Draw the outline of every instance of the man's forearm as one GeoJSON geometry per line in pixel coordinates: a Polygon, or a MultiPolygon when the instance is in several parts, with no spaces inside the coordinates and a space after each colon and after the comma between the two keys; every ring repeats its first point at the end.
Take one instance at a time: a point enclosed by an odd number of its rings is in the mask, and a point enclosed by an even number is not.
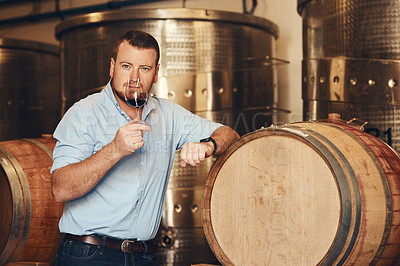
{"type": "Polygon", "coordinates": [[[227,126],[222,126],[215,130],[211,136],[216,142],[217,144],[217,149],[215,153],[215,155],[220,155],[225,152],[229,145],[240,137],[238,133],[229,127],[227,126]]]}
{"type": "Polygon", "coordinates": [[[141,148],[144,144],[142,131],[149,131],[149,126],[137,123],[137,120],[133,120],[121,127],[117,132],[112,142],[107,145],[90,157],[83,161],[63,167],[54,171],[52,175],[52,193],[55,200],[61,202],[68,201],[82,196],[89,192],[104,176],[119,160],[141,148]]]}

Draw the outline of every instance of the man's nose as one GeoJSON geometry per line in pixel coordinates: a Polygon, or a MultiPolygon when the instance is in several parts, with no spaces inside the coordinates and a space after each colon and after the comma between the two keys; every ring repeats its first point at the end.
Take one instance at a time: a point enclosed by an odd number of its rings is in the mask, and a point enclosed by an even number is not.
{"type": "Polygon", "coordinates": [[[140,78],[139,69],[133,69],[130,74],[130,79],[135,82],[137,82],[140,78]]]}

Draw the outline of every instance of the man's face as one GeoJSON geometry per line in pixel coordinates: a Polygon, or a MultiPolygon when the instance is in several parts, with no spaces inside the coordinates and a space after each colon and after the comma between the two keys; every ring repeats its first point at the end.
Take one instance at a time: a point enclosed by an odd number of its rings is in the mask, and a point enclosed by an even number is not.
{"type": "Polygon", "coordinates": [[[156,58],[156,51],[153,49],[144,49],[131,46],[126,40],[120,44],[116,60],[111,59],[110,68],[110,76],[112,79],[113,90],[122,101],[124,98],[124,89],[127,85],[129,80],[130,86],[137,84],[145,89],[149,92],[153,83],[157,82],[158,76],[159,65],[155,66],[156,58]],[[138,84],[138,78],[140,80],[138,84]]]}

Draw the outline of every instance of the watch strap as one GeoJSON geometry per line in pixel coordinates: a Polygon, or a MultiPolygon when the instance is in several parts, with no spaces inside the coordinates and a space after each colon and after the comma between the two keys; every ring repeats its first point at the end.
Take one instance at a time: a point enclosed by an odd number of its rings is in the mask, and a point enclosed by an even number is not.
{"type": "Polygon", "coordinates": [[[201,139],[200,142],[212,142],[214,146],[214,149],[212,155],[214,155],[217,149],[217,144],[215,140],[211,137],[207,137],[209,138],[201,139]]]}

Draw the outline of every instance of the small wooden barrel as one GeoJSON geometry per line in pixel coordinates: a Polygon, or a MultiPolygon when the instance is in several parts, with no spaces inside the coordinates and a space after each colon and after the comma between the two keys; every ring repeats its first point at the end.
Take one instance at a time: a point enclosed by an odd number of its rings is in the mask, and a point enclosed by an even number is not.
{"type": "Polygon", "coordinates": [[[61,237],[58,228],[58,221],[62,214],[63,205],[54,201],[51,194],[51,179],[50,170],[52,163],[52,151],[56,141],[51,138],[42,138],[40,139],[25,139],[0,142],[0,260],[0,266],[8,262],[22,261],[37,262],[49,262],[53,260],[61,237]]]}
{"type": "Polygon", "coordinates": [[[400,155],[380,140],[348,124],[327,122],[305,122],[254,131],[242,137],[229,148],[215,163],[210,171],[204,190],[202,202],[202,220],[206,237],[215,255],[223,265],[394,265],[400,259],[400,155]]]}

